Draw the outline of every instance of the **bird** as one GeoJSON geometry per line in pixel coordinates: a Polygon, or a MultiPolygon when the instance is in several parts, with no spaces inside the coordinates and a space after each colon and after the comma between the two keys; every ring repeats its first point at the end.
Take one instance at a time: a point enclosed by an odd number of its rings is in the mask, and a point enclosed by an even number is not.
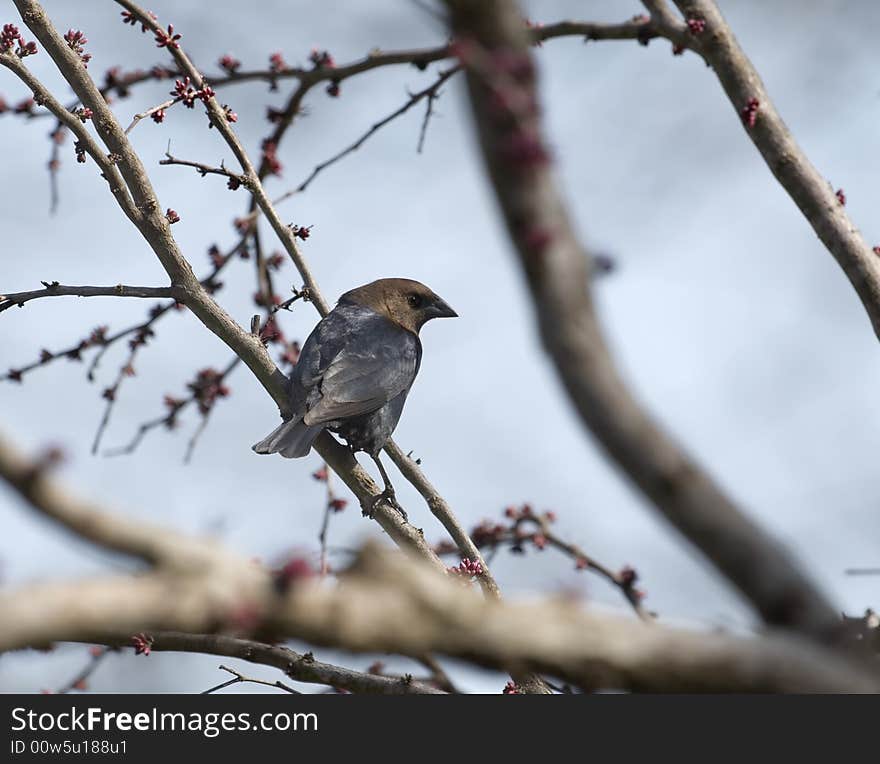
{"type": "Polygon", "coordinates": [[[394,488],[378,455],[391,436],[401,416],[406,398],[420,368],[422,349],[419,333],[424,324],[433,319],[459,316],[448,303],[419,281],[403,278],[383,278],[345,292],[334,307],[315,327],[303,345],[288,383],[292,416],[251,448],[258,454],[278,454],[287,458],[305,457],[322,431],[329,430],[344,439],[352,453],[365,452],[379,468],[385,488],[372,502],[368,515],[384,500],[406,517],[396,498],[394,488]]]}

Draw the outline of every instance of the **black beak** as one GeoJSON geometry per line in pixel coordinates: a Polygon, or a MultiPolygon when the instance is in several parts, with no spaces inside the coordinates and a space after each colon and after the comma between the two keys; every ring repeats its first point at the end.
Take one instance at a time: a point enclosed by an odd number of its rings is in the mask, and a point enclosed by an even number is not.
{"type": "Polygon", "coordinates": [[[427,309],[426,312],[430,318],[441,318],[445,317],[450,318],[458,317],[458,314],[442,299],[437,297],[427,309]]]}

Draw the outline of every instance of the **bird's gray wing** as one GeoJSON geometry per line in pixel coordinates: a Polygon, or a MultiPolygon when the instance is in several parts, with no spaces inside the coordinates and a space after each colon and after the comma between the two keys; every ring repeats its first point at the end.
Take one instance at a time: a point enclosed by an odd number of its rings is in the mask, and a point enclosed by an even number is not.
{"type": "Polygon", "coordinates": [[[419,367],[420,351],[417,338],[402,330],[396,330],[385,336],[381,333],[363,338],[363,342],[351,343],[335,356],[323,374],[320,385],[321,398],[305,413],[304,421],[308,426],[369,413],[380,408],[411,386],[419,367]]]}

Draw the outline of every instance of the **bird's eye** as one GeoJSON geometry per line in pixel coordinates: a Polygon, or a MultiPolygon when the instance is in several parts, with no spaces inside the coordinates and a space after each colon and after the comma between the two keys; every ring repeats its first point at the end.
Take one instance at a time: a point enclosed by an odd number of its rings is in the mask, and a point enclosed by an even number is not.
{"type": "Polygon", "coordinates": [[[418,308],[422,306],[423,302],[423,298],[417,294],[412,294],[407,297],[408,304],[414,308],[418,308]]]}

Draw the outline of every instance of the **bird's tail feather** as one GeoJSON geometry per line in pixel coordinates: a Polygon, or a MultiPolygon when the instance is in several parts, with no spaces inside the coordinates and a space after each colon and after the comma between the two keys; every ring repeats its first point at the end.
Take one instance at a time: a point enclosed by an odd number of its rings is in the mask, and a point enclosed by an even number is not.
{"type": "Polygon", "coordinates": [[[308,426],[300,419],[295,419],[284,422],[261,441],[255,444],[252,448],[257,454],[267,454],[278,453],[287,458],[296,458],[306,456],[309,452],[314,441],[324,428],[324,424],[308,426]]]}

